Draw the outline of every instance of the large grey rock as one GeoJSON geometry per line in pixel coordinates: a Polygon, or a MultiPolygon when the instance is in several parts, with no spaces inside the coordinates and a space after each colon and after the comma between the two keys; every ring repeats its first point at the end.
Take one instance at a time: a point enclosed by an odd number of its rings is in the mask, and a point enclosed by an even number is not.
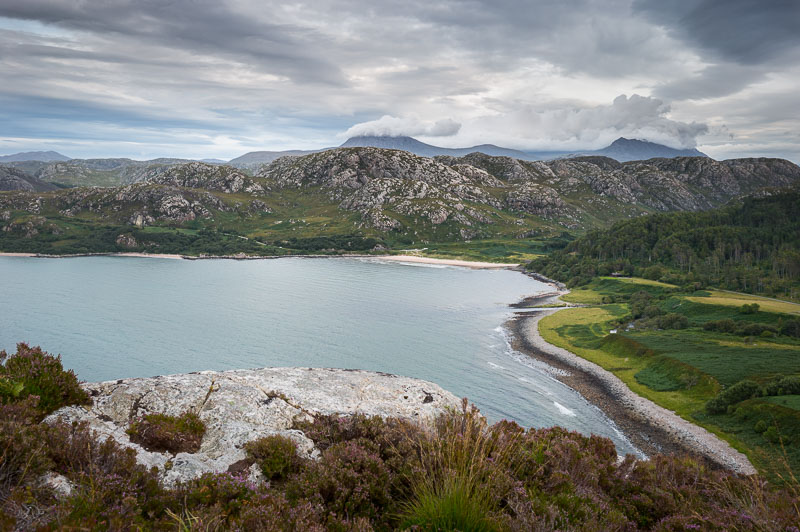
{"type": "Polygon", "coordinates": [[[427,423],[448,407],[459,407],[459,398],[430,382],[400,376],[357,370],[299,368],[266,368],[262,369],[193,373],[84,384],[94,403],[88,408],[72,406],[63,408],[48,417],[45,421],[86,422],[102,438],[112,438],[120,444],[134,449],[141,464],[159,469],[165,482],[171,484],[197,477],[204,473],[224,471],[246,457],[243,447],[246,442],[271,434],[283,434],[297,442],[299,454],[314,458],[318,452],[311,441],[303,433],[292,428],[295,422],[319,414],[362,414],[404,418],[427,423]],[[180,414],[189,410],[196,411],[207,427],[199,452],[172,454],[148,451],[131,441],[125,431],[132,420],[149,413],[180,414]]]}

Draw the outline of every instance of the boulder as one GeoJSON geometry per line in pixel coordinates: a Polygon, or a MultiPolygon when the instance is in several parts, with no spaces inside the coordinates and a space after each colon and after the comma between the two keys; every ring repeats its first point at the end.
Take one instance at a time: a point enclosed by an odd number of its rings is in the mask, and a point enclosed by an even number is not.
{"type": "MultiPolygon", "coordinates": [[[[251,370],[211,371],[83,384],[92,397],[92,405],[87,408],[76,406],[62,408],[47,418],[45,422],[85,422],[102,438],[111,438],[121,445],[136,450],[138,463],[158,468],[165,483],[171,485],[197,477],[205,473],[226,471],[239,465],[246,457],[243,444],[267,435],[281,434],[298,442],[298,453],[313,459],[319,453],[312,441],[294,427],[296,421],[309,420],[320,414],[352,415],[357,413],[387,417],[398,417],[428,423],[449,407],[457,408],[460,402],[456,396],[433,383],[411,378],[359,370],[301,368],[264,368],[251,370]],[[126,431],[133,420],[150,413],[177,415],[190,410],[196,412],[207,426],[199,452],[175,454],[149,451],[131,441],[126,431]]],[[[251,476],[258,477],[254,467],[251,476]]]]}

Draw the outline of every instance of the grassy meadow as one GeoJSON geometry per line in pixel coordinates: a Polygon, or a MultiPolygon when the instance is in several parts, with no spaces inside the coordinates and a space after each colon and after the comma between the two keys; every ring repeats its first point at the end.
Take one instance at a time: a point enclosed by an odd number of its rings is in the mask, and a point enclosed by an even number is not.
{"type": "Polygon", "coordinates": [[[613,372],[635,392],[714,432],[748,455],[756,467],[774,478],[800,472],[800,394],[791,387],[800,375],[800,339],[793,333],[800,305],[760,297],[717,291],[696,291],[645,279],[600,277],[567,295],[564,300],[589,306],[563,310],[540,320],[540,332],[545,339],[613,372]],[[749,395],[732,399],[742,382],[753,383],[749,395]],[[720,396],[726,401],[724,408],[710,413],[708,403],[720,396]]]}

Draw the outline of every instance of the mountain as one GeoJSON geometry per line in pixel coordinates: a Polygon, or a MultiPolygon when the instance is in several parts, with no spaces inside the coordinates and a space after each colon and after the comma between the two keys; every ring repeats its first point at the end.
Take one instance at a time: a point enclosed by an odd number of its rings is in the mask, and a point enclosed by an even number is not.
{"type": "Polygon", "coordinates": [[[548,239],[566,231],[581,232],[651,213],[678,211],[704,211],[745,196],[760,196],[800,182],[800,167],[786,160],[765,158],[718,161],[703,157],[660,158],[622,163],[607,157],[595,156],[547,161],[531,161],[473,153],[463,157],[446,156],[422,157],[405,151],[360,147],[334,149],[296,157],[281,157],[250,175],[230,166],[194,162],[134,168],[137,182],[108,188],[76,188],[40,194],[33,192],[5,192],[0,197],[0,249],[10,251],[77,252],[118,250],[115,238],[121,237],[128,248],[145,249],[174,252],[212,253],[208,238],[237,238],[213,249],[279,254],[292,250],[314,251],[371,249],[377,242],[389,247],[483,239],[548,239]],[[163,227],[164,235],[156,237],[152,231],[137,233],[142,226],[163,227]],[[153,243],[137,248],[127,236],[153,243]]]}
{"type": "Polygon", "coordinates": [[[21,170],[14,168],[0,165],[0,191],[37,191],[39,192],[53,190],[57,188],[55,185],[42,181],[32,176],[21,170]]]}
{"type": "Polygon", "coordinates": [[[261,165],[270,163],[281,157],[288,156],[300,156],[318,152],[323,150],[287,150],[285,151],[259,151],[249,152],[236,158],[230,160],[226,164],[240,169],[249,170],[257,170],[261,165]]]}
{"type": "Polygon", "coordinates": [[[371,147],[400,150],[409,152],[419,156],[432,157],[440,155],[463,156],[473,152],[480,152],[488,155],[513,157],[521,159],[530,159],[530,155],[522,151],[504,148],[489,144],[485,144],[466,148],[444,148],[424,143],[408,136],[358,136],[349,139],[339,147],[371,147]]]}
{"type": "Polygon", "coordinates": [[[12,154],[10,155],[0,156],[0,163],[27,161],[40,161],[49,162],[70,160],[70,158],[54,151],[36,151],[32,152],[24,152],[12,154]]]}
{"type": "Polygon", "coordinates": [[[644,160],[654,158],[697,157],[709,157],[696,149],[675,149],[659,144],[642,140],[632,139],[628,139],[620,137],[607,147],[596,151],[590,152],[587,154],[604,156],[609,157],[621,162],[637,160],[644,160]]]}

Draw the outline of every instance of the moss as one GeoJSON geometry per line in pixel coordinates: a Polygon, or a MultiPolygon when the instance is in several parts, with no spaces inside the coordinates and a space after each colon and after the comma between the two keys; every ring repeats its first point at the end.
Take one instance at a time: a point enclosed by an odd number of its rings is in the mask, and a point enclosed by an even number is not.
{"type": "Polygon", "coordinates": [[[138,420],[133,422],[127,431],[132,441],[151,451],[178,453],[183,452],[193,453],[199,450],[206,428],[204,423],[194,412],[185,412],[177,416],[171,416],[164,414],[148,414],[138,420]]]}

